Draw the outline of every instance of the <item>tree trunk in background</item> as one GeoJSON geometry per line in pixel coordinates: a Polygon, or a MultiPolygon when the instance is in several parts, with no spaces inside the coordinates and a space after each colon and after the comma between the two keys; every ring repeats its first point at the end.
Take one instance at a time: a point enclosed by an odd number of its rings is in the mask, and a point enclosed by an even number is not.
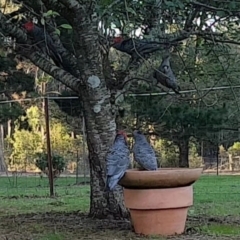
{"type": "Polygon", "coordinates": [[[229,169],[230,171],[234,171],[234,167],[232,166],[234,166],[233,162],[233,158],[232,154],[229,154],[229,169]]]}
{"type": "Polygon", "coordinates": [[[189,138],[185,139],[181,139],[178,143],[179,151],[179,167],[188,168],[189,166],[189,138]]]}
{"type": "Polygon", "coordinates": [[[6,170],[6,166],[4,156],[4,136],[3,125],[0,125],[0,172],[6,172],[7,168],[6,170]]]}
{"type": "Polygon", "coordinates": [[[8,120],[7,125],[7,136],[10,137],[11,137],[12,131],[12,120],[8,120]]]}

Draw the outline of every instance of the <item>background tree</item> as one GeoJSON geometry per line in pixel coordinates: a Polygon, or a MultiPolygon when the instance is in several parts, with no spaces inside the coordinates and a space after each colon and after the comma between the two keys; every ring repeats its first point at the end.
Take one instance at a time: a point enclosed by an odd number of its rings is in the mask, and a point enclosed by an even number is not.
{"type": "MultiPolygon", "coordinates": [[[[12,52],[8,46],[4,47],[3,41],[0,44],[0,95],[0,101],[25,99],[26,97],[30,97],[34,89],[34,79],[31,74],[26,75],[26,69],[30,66],[22,66],[19,62],[16,56],[12,52]]],[[[6,135],[10,136],[12,127],[15,121],[19,116],[23,114],[25,105],[18,102],[10,102],[7,104],[0,104],[0,136],[1,140],[0,149],[0,171],[3,172],[7,171],[4,160],[4,149],[3,140],[6,135]]]]}
{"type": "MultiPolygon", "coordinates": [[[[45,141],[46,143],[45,124],[44,117],[41,111],[41,107],[34,105],[27,109],[25,114],[19,116],[15,123],[15,127],[12,135],[6,139],[10,145],[11,153],[9,157],[9,167],[16,167],[20,170],[26,170],[27,167],[34,168],[35,162],[36,154],[46,154],[47,150],[46,151],[45,141]],[[42,136],[42,127],[44,131],[42,136]]],[[[62,168],[66,165],[70,162],[71,155],[69,153],[75,149],[77,149],[79,144],[83,141],[78,135],[75,139],[71,137],[69,129],[67,125],[62,123],[57,119],[53,117],[50,121],[50,130],[51,144],[54,156],[61,155],[60,159],[57,157],[56,159],[60,161],[61,168],[62,168]],[[63,158],[65,165],[62,165],[63,158]]],[[[45,159],[42,156],[41,159],[45,159]]],[[[39,168],[42,170],[44,168],[39,168]]]]}

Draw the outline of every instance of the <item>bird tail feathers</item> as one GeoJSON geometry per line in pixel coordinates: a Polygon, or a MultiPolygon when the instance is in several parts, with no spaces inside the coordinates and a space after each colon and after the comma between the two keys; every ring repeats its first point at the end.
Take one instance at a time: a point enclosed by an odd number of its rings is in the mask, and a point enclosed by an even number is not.
{"type": "Polygon", "coordinates": [[[116,186],[118,182],[118,179],[113,178],[111,177],[107,177],[105,188],[105,191],[110,192],[108,191],[113,191],[116,186]]]}
{"type": "Polygon", "coordinates": [[[112,176],[107,176],[105,188],[106,191],[113,191],[118,184],[118,183],[123,176],[125,174],[119,173],[118,175],[112,176]]]}

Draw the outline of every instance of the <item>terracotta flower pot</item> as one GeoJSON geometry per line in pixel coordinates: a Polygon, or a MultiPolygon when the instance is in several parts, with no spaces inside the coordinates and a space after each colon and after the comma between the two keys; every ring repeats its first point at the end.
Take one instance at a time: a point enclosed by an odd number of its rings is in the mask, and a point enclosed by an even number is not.
{"type": "Polygon", "coordinates": [[[187,216],[188,209],[193,203],[193,190],[192,185],[200,176],[202,172],[202,168],[192,169],[178,169],[160,169],[157,171],[140,171],[137,169],[129,169],[119,184],[124,187],[124,196],[125,206],[129,209],[135,232],[140,234],[149,235],[161,235],[165,236],[170,235],[180,234],[184,232],[187,216]]]}

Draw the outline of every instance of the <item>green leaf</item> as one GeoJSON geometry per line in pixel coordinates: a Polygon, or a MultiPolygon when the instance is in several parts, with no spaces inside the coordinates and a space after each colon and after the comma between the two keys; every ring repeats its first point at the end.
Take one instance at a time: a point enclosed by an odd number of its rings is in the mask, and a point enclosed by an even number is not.
{"type": "Polygon", "coordinates": [[[217,11],[216,14],[218,17],[222,17],[226,16],[226,15],[224,11],[217,11]]]}
{"type": "Polygon", "coordinates": [[[229,2],[230,8],[231,9],[235,10],[236,8],[236,2],[235,1],[231,1],[229,2]]]}
{"type": "Polygon", "coordinates": [[[113,22],[116,27],[117,28],[121,28],[122,26],[121,21],[118,19],[114,19],[113,22]]]}
{"type": "Polygon", "coordinates": [[[53,11],[52,14],[54,16],[59,16],[61,15],[57,12],[53,11]]]}
{"type": "Polygon", "coordinates": [[[134,9],[127,7],[126,10],[134,15],[138,15],[137,14],[134,10],[134,9]]]}
{"type": "Polygon", "coordinates": [[[68,24],[63,24],[58,27],[61,27],[65,29],[72,29],[72,26],[68,24]]]}
{"type": "Polygon", "coordinates": [[[55,11],[50,10],[45,13],[43,13],[44,18],[45,17],[54,16],[60,16],[60,14],[59,13],[55,11]]]}
{"type": "Polygon", "coordinates": [[[52,15],[52,12],[54,11],[50,10],[47,12],[43,13],[43,16],[46,17],[52,15]]]}
{"type": "Polygon", "coordinates": [[[55,33],[60,36],[61,32],[59,29],[55,29],[55,33]]]}
{"type": "Polygon", "coordinates": [[[169,1],[165,0],[164,3],[169,7],[175,7],[175,4],[171,1],[169,1]]]}
{"type": "Polygon", "coordinates": [[[44,18],[40,18],[42,19],[40,21],[42,25],[45,25],[45,21],[44,18]]]}
{"type": "Polygon", "coordinates": [[[180,9],[184,9],[185,7],[185,6],[180,0],[178,3],[178,6],[180,9]]]}

